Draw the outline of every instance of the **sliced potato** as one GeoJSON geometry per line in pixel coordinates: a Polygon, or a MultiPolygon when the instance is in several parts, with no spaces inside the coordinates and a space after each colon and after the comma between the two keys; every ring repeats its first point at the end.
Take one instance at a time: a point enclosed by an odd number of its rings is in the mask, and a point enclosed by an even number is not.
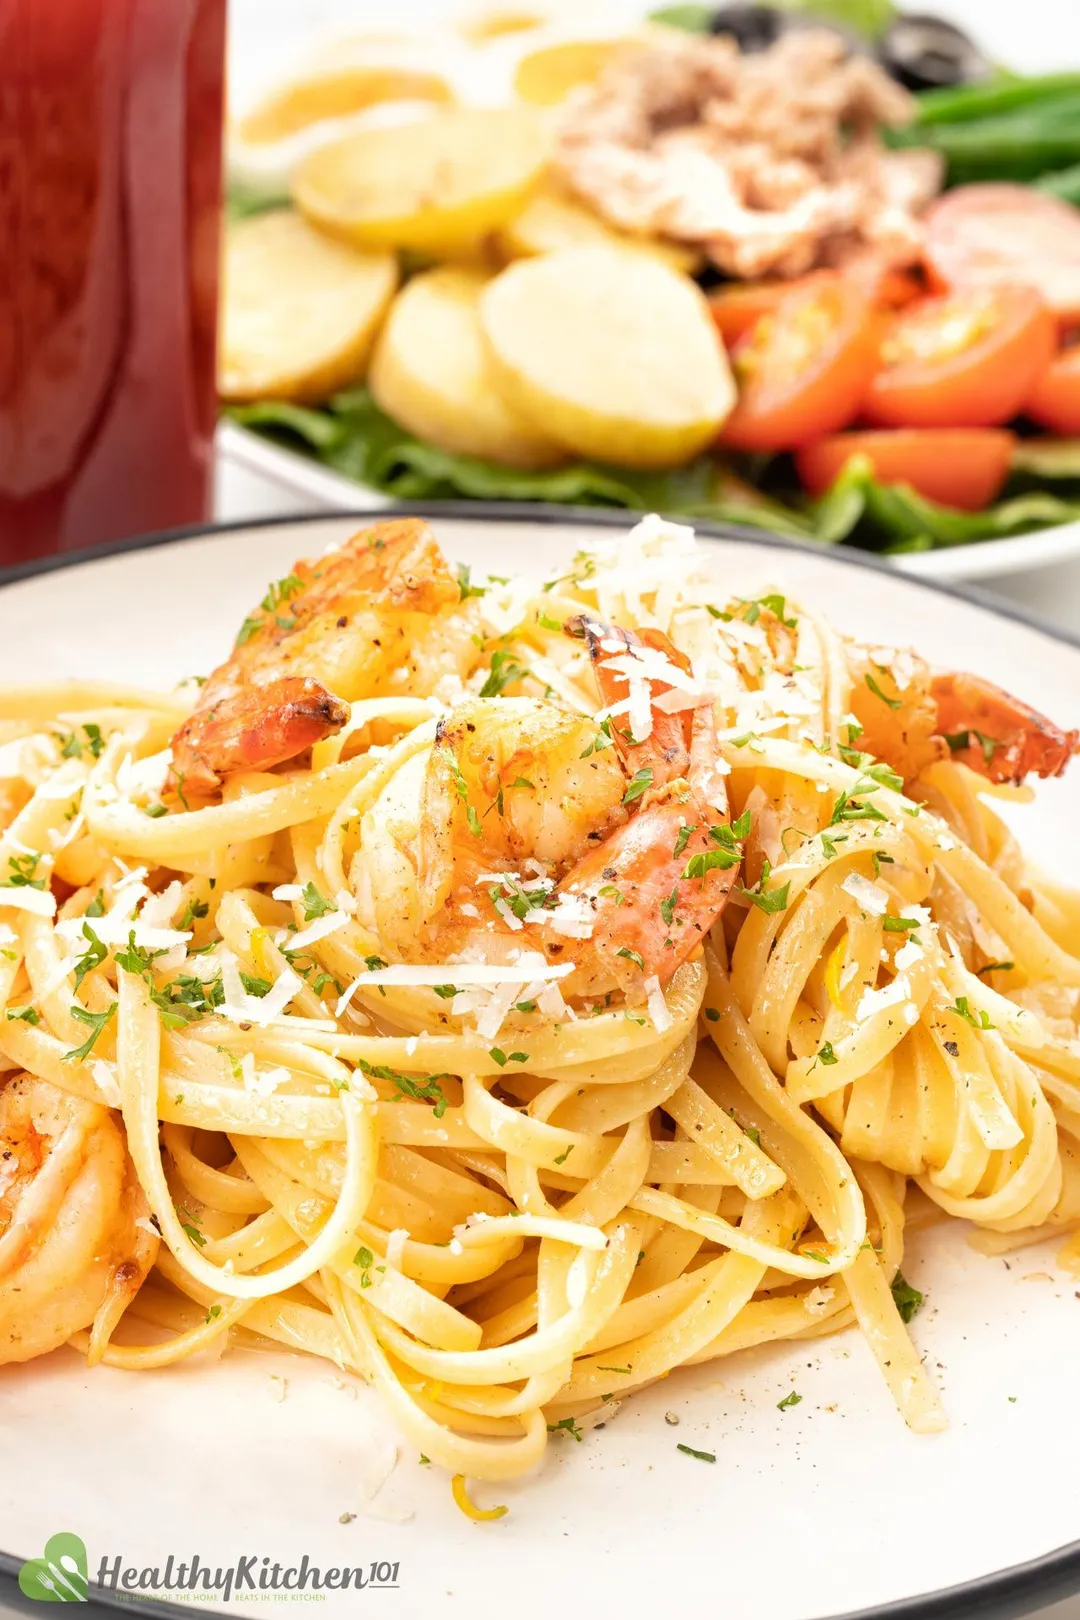
{"type": "Polygon", "coordinates": [[[522,54],[515,70],[514,89],[522,100],[538,106],[551,106],[562,102],[571,91],[581,85],[593,82],[626,42],[623,38],[607,36],[596,38],[574,38],[554,41],[522,54]]]}
{"type": "Polygon", "coordinates": [[[562,446],[550,439],[502,398],[484,342],[479,321],[479,300],[490,278],[475,269],[441,267],[412,278],[395,302],[375,348],[370,371],[370,387],[379,406],[411,432],[444,449],[524,468],[549,467],[566,458],[562,446]]]}
{"type": "Polygon", "coordinates": [[[543,171],[550,142],[542,116],[527,108],[450,110],[415,123],[361,131],[311,154],[299,167],[294,182],[294,201],[311,220],[329,232],[362,246],[407,248],[439,256],[467,250],[519,212],[543,171]]]}
{"type": "Polygon", "coordinates": [[[712,441],[735,403],[735,384],[703,295],[692,281],[644,255],[603,247],[571,249],[515,263],[499,274],[481,295],[481,324],[507,398],[546,432],[577,453],[619,464],[664,467],[685,463],[712,441]]]}
{"type": "Polygon", "coordinates": [[[498,234],[495,243],[507,259],[530,257],[579,246],[619,246],[645,252],[690,275],[699,267],[703,255],[691,246],[621,232],[609,225],[587,206],[559,190],[552,182],[536,191],[521,211],[498,234]]]}
{"type": "Polygon", "coordinates": [[[228,233],[223,266],[223,299],[219,386],[223,398],[240,401],[268,396],[314,402],[363,375],[376,333],[398,284],[397,262],[389,252],[363,252],[323,236],[292,210],[283,210],[252,217],[233,226],[228,233]]]}

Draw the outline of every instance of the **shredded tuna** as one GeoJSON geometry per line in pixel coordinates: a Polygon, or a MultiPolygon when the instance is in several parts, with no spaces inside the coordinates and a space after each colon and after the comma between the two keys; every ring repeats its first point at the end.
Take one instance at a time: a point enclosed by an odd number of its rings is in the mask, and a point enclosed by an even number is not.
{"type": "Polygon", "coordinates": [[[921,237],[917,214],[941,187],[941,161],[929,150],[887,153],[877,133],[882,124],[905,124],[913,117],[914,100],[870,59],[848,53],[844,40],[830,29],[789,31],[765,52],[742,55],[732,39],[661,34],[619,55],[595,85],[581,90],[568,102],[560,128],[557,162],[568,184],[622,230],[701,244],[716,265],[735,277],[798,276],[818,266],[838,265],[870,252],[888,264],[911,263],[918,254],[921,237]]]}

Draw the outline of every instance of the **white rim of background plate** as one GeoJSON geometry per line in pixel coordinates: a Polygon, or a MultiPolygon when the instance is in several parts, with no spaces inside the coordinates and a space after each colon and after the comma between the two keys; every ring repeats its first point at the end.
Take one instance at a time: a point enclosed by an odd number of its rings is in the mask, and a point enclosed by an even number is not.
{"type": "MultiPolygon", "coordinates": [[[[1025,570],[1047,567],[1080,555],[1080,521],[1019,535],[920,552],[885,556],[842,545],[827,546],[816,542],[789,542],[827,556],[874,556],[888,570],[928,581],[988,579],[1025,570]]],[[[231,421],[222,421],[217,430],[217,449],[224,459],[278,485],[288,495],[320,504],[327,516],[337,512],[348,516],[360,499],[370,508],[399,504],[371,487],[349,478],[296,451],[277,444],[231,421]]],[[[549,506],[544,503],[483,502],[464,498],[448,507],[445,515],[465,516],[493,505],[505,514],[521,517],[550,510],[558,511],[566,522],[591,522],[594,514],[615,511],[623,523],[631,522],[635,514],[624,508],[549,506]]],[[[725,532],[749,540],[770,535],[766,529],[733,527],[725,532]]],[[[691,521],[703,532],[708,521],[675,516],[680,521],[691,521]]]]}
{"type": "MultiPolygon", "coordinates": [[[[193,539],[325,522],[335,517],[362,522],[397,514],[480,522],[534,521],[542,525],[590,526],[605,530],[626,527],[628,514],[619,509],[582,509],[503,502],[420,503],[406,505],[356,507],[349,511],[303,513],[260,520],[193,525],[39,559],[0,570],[0,587],[103,559],[193,539]]],[[[1080,1593],[1080,1539],[1030,1561],[944,1589],[836,1616],[834,1620],[1011,1620],[1080,1593]]],[[[825,548],[735,526],[698,523],[695,530],[702,539],[736,539],[783,552],[806,553],[879,574],[884,581],[895,576],[893,566],[872,554],[845,548],[825,548]]],[[[1024,624],[1057,643],[1080,649],[1080,637],[1050,626],[1035,616],[975,590],[932,579],[911,580],[919,588],[973,605],[1001,619],[1024,624]]],[[[16,1578],[26,1557],[0,1550],[0,1599],[25,1615],[37,1613],[32,1603],[20,1594],[16,1578]]],[[[111,1615],[131,1608],[130,1598],[91,1585],[88,1612],[111,1615]]],[[[139,1612],[166,1620],[191,1616],[191,1606],[151,1600],[138,1603],[139,1612]]],[[[224,1616],[226,1611],[205,1606],[204,1613],[224,1616]]]]}

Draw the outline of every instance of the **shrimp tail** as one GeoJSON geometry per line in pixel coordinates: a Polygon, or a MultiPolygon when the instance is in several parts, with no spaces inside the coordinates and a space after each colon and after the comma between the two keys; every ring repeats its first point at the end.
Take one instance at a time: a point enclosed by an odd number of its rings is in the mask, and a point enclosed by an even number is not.
{"type": "Polygon", "coordinates": [[[252,771],[267,770],[299,755],[346,724],[351,709],[311,677],[290,677],[244,688],[221,700],[213,709],[196,713],[180,728],[173,741],[173,761],[166,787],[166,795],[183,800],[208,798],[220,789],[223,778],[237,770],[252,771]],[[212,763],[202,747],[208,728],[212,728],[212,763]]]}
{"type": "Polygon", "coordinates": [[[990,682],[970,674],[954,672],[934,677],[930,690],[937,709],[937,729],[955,758],[994,783],[1020,784],[1028,774],[1035,773],[1044,778],[1061,775],[1080,748],[1080,731],[1065,731],[1035,709],[990,682]]]}

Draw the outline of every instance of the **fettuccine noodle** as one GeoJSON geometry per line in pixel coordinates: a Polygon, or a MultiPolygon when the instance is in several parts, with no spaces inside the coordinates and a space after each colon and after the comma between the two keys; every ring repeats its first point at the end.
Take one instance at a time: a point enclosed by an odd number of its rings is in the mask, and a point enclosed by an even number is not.
{"type": "MultiPolygon", "coordinates": [[[[900,1274],[910,1219],[963,1218],[994,1251],[1061,1233],[1064,1263],[1080,1272],[1080,1153],[1080,903],[1034,874],[987,798],[1002,792],[976,770],[1001,744],[974,726],[913,774],[852,715],[881,699],[880,728],[903,757],[913,744],[906,706],[917,679],[880,650],[867,666],[829,623],[781,597],[730,598],[688,532],[651,520],[554,581],[471,584],[409,627],[414,660],[339,695],[349,718],[274,767],[230,768],[193,796],[169,742],[201,697],[78,683],[0,692],[0,1362],[71,1342],[94,1363],[147,1371],[212,1348],[276,1345],[333,1362],[373,1384],[411,1445],[452,1474],[499,1480],[533,1469],[550,1443],[608,1418],[617,1401],[688,1364],[858,1326],[906,1423],[920,1432],[943,1427],[943,1406],[905,1325],[919,1297],[900,1274]],[[713,740],[714,825],[655,848],[659,920],[634,949],[614,863],[590,891],[566,878],[609,837],[652,826],[690,791],[654,776],[646,725],[713,740]],[[580,639],[580,619],[656,639],[622,705],[601,698],[621,645],[580,639]],[[498,768],[481,803],[479,753],[487,726],[498,739],[498,768]],[[544,799],[534,821],[514,823],[511,791],[544,799]],[[715,893],[699,944],[683,925],[715,893]]],[[[300,580],[272,587],[262,610],[301,619],[300,580]]]]}

